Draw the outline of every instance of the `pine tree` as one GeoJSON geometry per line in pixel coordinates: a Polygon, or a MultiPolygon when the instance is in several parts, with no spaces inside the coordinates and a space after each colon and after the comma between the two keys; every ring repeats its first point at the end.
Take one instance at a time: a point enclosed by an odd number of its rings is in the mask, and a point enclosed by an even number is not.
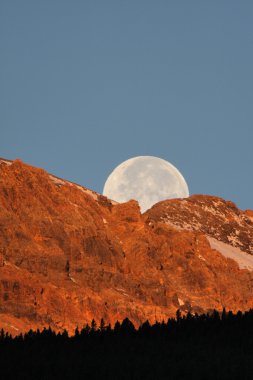
{"type": "Polygon", "coordinates": [[[106,328],[104,319],[102,317],[101,319],[99,329],[102,333],[103,330],[104,332],[106,328]]]}
{"type": "Polygon", "coordinates": [[[93,319],[92,318],[91,325],[91,331],[96,331],[97,329],[97,325],[95,320],[93,319]]]}

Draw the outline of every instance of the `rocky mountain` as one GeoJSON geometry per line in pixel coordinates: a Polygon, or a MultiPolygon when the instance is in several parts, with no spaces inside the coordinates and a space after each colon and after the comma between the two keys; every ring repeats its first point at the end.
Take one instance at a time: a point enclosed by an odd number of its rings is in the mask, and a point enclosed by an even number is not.
{"type": "Polygon", "coordinates": [[[216,197],[197,195],[188,198],[159,202],[142,215],[137,202],[133,200],[123,204],[118,204],[88,189],[50,174],[43,170],[25,164],[19,160],[11,161],[0,159],[0,327],[14,335],[32,328],[42,328],[49,325],[56,330],[68,329],[72,334],[76,326],[82,327],[94,317],[98,322],[102,317],[108,324],[128,317],[137,325],[148,319],[152,322],[174,316],[177,309],[199,313],[225,307],[234,311],[253,308],[253,211],[241,211],[232,203],[216,197]]]}

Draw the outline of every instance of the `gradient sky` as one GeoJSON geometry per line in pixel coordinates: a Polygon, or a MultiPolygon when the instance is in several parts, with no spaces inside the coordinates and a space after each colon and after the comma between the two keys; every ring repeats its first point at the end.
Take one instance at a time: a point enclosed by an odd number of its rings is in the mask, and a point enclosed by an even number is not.
{"type": "Polygon", "coordinates": [[[241,208],[253,208],[253,172],[253,0],[198,0],[155,0],[102,1],[90,0],[30,0],[0,0],[0,84],[0,156],[11,159],[19,158],[26,162],[100,192],[108,175],[121,162],[133,156],[152,155],[168,160],[182,172],[189,186],[190,194],[201,193],[220,196],[233,201],[241,208]]]}

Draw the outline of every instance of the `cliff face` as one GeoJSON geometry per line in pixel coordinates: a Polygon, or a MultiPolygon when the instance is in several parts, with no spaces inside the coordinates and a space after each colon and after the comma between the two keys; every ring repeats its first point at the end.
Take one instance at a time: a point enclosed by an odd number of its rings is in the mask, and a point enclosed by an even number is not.
{"type": "Polygon", "coordinates": [[[195,195],[183,200],[170,200],[163,202],[159,202],[150,209],[146,214],[154,221],[173,225],[175,228],[201,232],[224,243],[231,245],[232,247],[236,247],[249,254],[253,254],[253,211],[247,210],[243,212],[237,208],[233,202],[224,200],[217,197],[201,195],[195,195]]]}
{"type": "Polygon", "coordinates": [[[177,310],[199,312],[217,309],[245,310],[253,306],[253,215],[252,211],[241,212],[232,202],[226,202],[219,198],[200,195],[181,200],[171,200],[158,203],[142,215],[136,201],[118,204],[88,189],[48,174],[44,170],[35,168],[18,161],[0,160],[0,326],[14,334],[33,328],[40,328],[50,325],[57,330],[67,328],[71,333],[77,325],[81,327],[93,318],[113,323],[128,316],[136,325],[148,319],[152,322],[174,316],[177,310]]]}

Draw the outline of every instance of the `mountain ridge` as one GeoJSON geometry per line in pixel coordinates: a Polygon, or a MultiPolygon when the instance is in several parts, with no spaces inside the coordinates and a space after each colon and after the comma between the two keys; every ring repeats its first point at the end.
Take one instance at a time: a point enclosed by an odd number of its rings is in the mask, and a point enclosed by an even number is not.
{"type": "Polygon", "coordinates": [[[73,333],[76,326],[81,327],[95,317],[97,321],[102,318],[109,324],[128,317],[137,325],[148,319],[152,322],[174,316],[178,308],[183,312],[204,312],[225,307],[234,311],[253,308],[253,274],[250,261],[247,268],[241,267],[236,256],[244,258],[252,255],[253,210],[241,211],[233,203],[217,197],[198,195],[179,200],[160,201],[142,215],[137,201],[132,200],[120,205],[97,193],[22,162],[0,159],[0,326],[13,334],[49,325],[60,332],[65,328],[73,333]],[[226,249],[233,250],[225,256],[226,249]],[[227,247],[217,245],[216,240],[227,247]]]}

